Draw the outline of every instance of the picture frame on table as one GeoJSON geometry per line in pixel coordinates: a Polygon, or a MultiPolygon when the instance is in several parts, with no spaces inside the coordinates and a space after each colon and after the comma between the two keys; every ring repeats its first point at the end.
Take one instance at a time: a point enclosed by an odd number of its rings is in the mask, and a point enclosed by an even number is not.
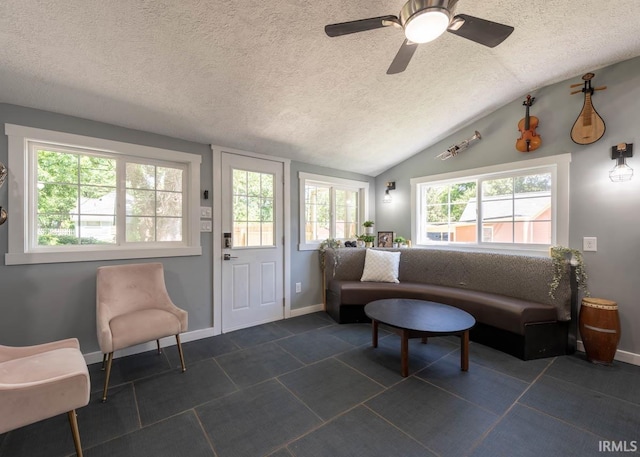
{"type": "Polygon", "coordinates": [[[385,247],[392,248],[393,246],[393,241],[395,237],[395,233],[391,231],[379,231],[378,234],[378,238],[377,247],[385,247]]]}

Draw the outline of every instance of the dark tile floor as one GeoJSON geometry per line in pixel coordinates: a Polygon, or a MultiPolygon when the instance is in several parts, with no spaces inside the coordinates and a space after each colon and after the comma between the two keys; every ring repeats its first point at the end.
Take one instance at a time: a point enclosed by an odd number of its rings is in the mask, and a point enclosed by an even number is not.
{"type": "MultiPolygon", "coordinates": [[[[188,371],[180,374],[176,347],[166,348],[160,356],[154,351],[115,360],[108,403],[99,402],[103,376],[99,365],[90,366],[93,393],[90,404],[77,412],[85,456],[167,457],[320,456],[421,456],[575,456],[630,455],[634,452],[606,452],[614,448],[640,453],[640,367],[615,362],[612,366],[597,366],[586,361],[583,354],[525,362],[472,342],[469,372],[459,371],[459,341],[452,337],[430,339],[426,346],[413,339],[410,344],[410,377],[400,377],[399,337],[382,332],[378,349],[370,347],[370,325],[338,325],[322,312],[183,344],[188,371]]],[[[0,436],[0,457],[63,457],[74,455],[66,414],[0,436]]]]}

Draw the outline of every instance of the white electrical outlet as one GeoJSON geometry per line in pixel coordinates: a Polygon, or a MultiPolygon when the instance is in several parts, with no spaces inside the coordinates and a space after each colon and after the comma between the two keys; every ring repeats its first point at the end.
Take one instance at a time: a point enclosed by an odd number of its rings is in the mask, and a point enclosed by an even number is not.
{"type": "Polygon", "coordinates": [[[301,283],[299,282],[298,281],[295,285],[295,289],[296,293],[301,293],[301,283]]]}
{"type": "Polygon", "coordinates": [[[200,217],[203,218],[212,218],[212,209],[211,207],[207,207],[204,206],[200,207],[200,217]]]}
{"type": "Polygon", "coordinates": [[[200,231],[203,232],[212,232],[212,221],[208,220],[201,220],[200,223],[200,231]]]}
{"type": "Polygon", "coordinates": [[[583,240],[583,251],[593,251],[593,252],[597,251],[597,237],[584,237],[583,240]]]}

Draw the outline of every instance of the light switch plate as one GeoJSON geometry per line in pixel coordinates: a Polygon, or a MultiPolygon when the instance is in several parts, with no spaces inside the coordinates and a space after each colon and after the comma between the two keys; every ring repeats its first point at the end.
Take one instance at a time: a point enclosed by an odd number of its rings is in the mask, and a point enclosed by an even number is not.
{"type": "Polygon", "coordinates": [[[203,232],[212,232],[212,221],[208,220],[201,220],[200,223],[200,231],[203,232]]]}
{"type": "Polygon", "coordinates": [[[201,206],[200,209],[200,217],[203,218],[212,218],[212,209],[211,207],[201,206]]]}
{"type": "Polygon", "coordinates": [[[583,240],[583,251],[593,251],[593,252],[597,251],[597,237],[584,237],[583,240]]]}

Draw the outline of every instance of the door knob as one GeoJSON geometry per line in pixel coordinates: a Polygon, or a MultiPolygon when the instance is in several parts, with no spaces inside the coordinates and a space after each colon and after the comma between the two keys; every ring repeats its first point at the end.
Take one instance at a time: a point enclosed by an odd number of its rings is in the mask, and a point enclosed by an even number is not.
{"type": "Polygon", "coordinates": [[[234,259],[239,257],[232,256],[229,254],[225,253],[223,256],[224,261],[225,260],[229,260],[234,259]]]}

